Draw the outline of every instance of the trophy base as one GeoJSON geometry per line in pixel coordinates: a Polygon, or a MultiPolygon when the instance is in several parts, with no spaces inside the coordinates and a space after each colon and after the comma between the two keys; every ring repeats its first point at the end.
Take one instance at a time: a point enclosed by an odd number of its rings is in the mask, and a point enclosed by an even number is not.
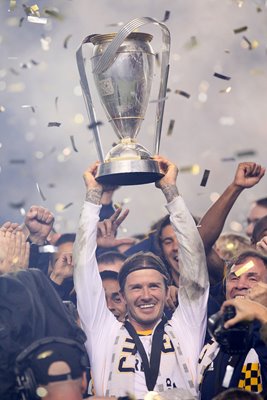
{"type": "Polygon", "coordinates": [[[150,183],[154,182],[160,179],[165,175],[160,172],[158,162],[154,160],[150,159],[142,159],[138,160],[119,160],[103,163],[99,166],[96,177],[96,180],[100,183],[104,185],[117,185],[121,186],[134,185],[138,185],[150,183]]]}

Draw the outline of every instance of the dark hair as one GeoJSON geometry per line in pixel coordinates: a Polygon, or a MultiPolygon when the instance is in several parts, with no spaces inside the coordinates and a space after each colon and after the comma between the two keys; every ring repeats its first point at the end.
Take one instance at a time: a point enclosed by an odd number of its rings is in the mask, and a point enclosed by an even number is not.
{"type": "Polygon", "coordinates": [[[224,391],[212,399],[215,400],[261,400],[264,398],[263,397],[257,393],[248,391],[242,389],[236,388],[231,388],[229,389],[224,391]]]}
{"type": "Polygon", "coordinates": [[[168,287],[170,283],[170,277],[167,269],[161,259],[157,256],[151,252],[146,252],[141,251],[127,258],[123,264],[118,276],[120,286],[120,290],[123,292],[124,290],[126,279],[128,275],[132,272],[139,270],[146,269],[154,269],[158,271],[163,275],[164,279],[165,286],[168,287]]]}
{"type": "Polygon", "coordinates": [[[103,282],[105,279],[109,279],[118,281],[118,275],[120,274],[116,273],[118,272],[107,270],[100,272],[100,276],[103,282]]]}
{"type": "Polygon", "coordinates": [[[261,206],[267,208],[267,197],[263,197],[265,198],[261,198],[255,201],[255,203],[259,206],[261,206]]]}
{"type": "Polygon", "coordinates": [[[55,246],[59,246],[65,243],[70,242],[74,243],[76,236],[76,234],[74,233],[64,233],[66,234],[62,234],[57,241],[56,240],[55,246]]]}
{"type": "Polygon", "coordinates": [[[264,231],[267,231],[267,215],[257,221],[254,227],[251,238],[251,243],[254,244],[255,244],[262,239],[264,231]]]}
{"type": "Polygon", "coordinates": [[[127,257],[123,254],[117,251],[109,251],[99,255],[97,258],[97,263],[100,264],[104,264],[108,265],[113,264],[117,261],[121,261],[123,262],[125,261],[127,257]]]}
{"type": "Polygon", "coordinates": [[[264,264],[267,269],[267,255],[266,255],[259,251],[252,249],[244,251],[241,253],[235,258],[230,261],[232,262],[227,263],[227,275],[228,275],[233,265],[238,265],[244,262],[245,259],[249,257],[257,258],[263,261],[264,264]]]}

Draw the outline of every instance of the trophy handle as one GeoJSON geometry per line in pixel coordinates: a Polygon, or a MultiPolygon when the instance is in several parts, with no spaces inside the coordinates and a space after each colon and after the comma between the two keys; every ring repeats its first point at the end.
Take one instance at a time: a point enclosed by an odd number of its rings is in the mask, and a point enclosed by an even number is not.
{"type": "Polygon", "coordinates": [[[131,20],[120,29],[115,37],[100,58],[93,71],[93,73],[100,73],[105,71],[113,62],[117,51],[123,42],[133,31],[142,26],[151,23],[158,25],[162,31],[162,43],[163,41],[162,56],[161,71],[160,86],[158,95],[156,117],[156,130],[154,148],[154,155],[159,153],[162,125],[166,96],[167,85],[169,70],[170,42],[170,32],[166,25],[150,17],[142,17],[131,20]]]}
{"type": "Polygon", "coordinates": [[[89,43],[91,36],[87,36],[83,41],[76,53],[76,57],[80,78],[80,82],[84,98],[89,119],[93,131],[96,148],[99,160],[102,164],[104,161],[104,157],[100,137],[99,133],[98,126],[95,116],[95,111],[93,105],[90,91],[88,83],[84,64],[84,60],[82,50],[83,44],[89,43]]]}

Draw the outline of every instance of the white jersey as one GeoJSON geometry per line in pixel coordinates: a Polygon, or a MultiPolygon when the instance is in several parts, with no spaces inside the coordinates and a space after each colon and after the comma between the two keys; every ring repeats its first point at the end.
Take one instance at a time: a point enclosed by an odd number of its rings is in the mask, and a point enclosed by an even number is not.
{"type": "MultiPolygon", "coordinates": [[[[96,244],[97,224],[99,217],[100,206],[85,201],[83,206],[76,240],[74,248],[74,280],[77,297],[77,304],[82,326],[87,336],[86,346],[90,360],[95,391],[96,396],[125,396],[127,392],[133,393],[137,399],[142,399],[147,391],[144,372],[142,368],[140,355],[134,351],[134,344],[123,326],[116,319],[106,306],[105,295],[95,256],[96,244]]],[[[198,358],[203,345],[206,328],[206,313],[208,293],[208,278],[205,254],[203,244],[192,217],[186,207],[182,198],[179,196],[166,206],[179,243],[179,265],[180,271],[179,306],[174,313],[171,320],[165,325],[164,344],[164,349],[161,354],[160,370],[154,391],[160,392],[177,387],[191,392],[195,398],[198,392],[196,375],[198,358]]],[[[151,336],[141,338],[149,358],[151,347],[151,336]]]]}

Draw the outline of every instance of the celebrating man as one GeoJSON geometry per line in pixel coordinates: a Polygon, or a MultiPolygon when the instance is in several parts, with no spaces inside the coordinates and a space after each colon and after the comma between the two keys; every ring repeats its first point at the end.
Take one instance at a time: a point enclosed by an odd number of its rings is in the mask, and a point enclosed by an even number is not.
{"type": "MultiPolygon", "coordinates": [[[[178,170],[176,166],[167,160],[157,156],[160,168],[166,175],[155,184],[164,194],[168,203],[167,209],[180,245],[180,269],[179,306],[174,313],[171,320],[167,321],[163,314],[164,305],[169,293],[169,277],[166,267],[159,258],[150,253],[138,253],[125,261],[119,274],[120,289],[127,305],[127,317],[125,323],[120,323],[107,308],[104,291],[99,274],[95,256],[98,217],[100,209],[100,201],[103,188],[95,179],[97,162],[83,174],[87,192],[81,215],[74,251],[74,279],[78,303],[78,310],[87,338],[86,346],[91,363],[95,391],[97,396],[125,396],[129,393],[142,400],[148,391],[162,392],[173,388],[186,390],[192,399],[197,398],[196,367],[199,354],[204,339],[206,324],[206,308],[209,286],[203,245],[193,220],[178,192],[176,181],[178,170]]],[[[119,217],[112,220],[115,227],[119,224],[119,217]]]]}

